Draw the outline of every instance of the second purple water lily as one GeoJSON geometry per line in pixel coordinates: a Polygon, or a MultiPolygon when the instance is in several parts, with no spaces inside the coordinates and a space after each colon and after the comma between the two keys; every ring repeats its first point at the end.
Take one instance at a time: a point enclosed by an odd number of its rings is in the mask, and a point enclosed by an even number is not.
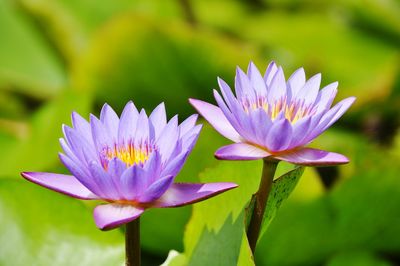
{"type": "Polygon", "coordinates": [[[348,159],[340,154],[304,147],[327,129],[342,116],[354,101],[355,97],[350,97],[341,101],[331,108],[332,103],[337,92],[338,82],[332,83],[320,90],[321,74],[316,74],[307,81],[303,67],[297,70],[286,80],[282,68],[271,61],[263,77],[253,63],[250,63],[246,75],[241,69],[237,68],[235,80],[236,97],[227,83],[218,78],[220,88],[222,96],[214,89],[214,96],[218,106],[194,99],[190,99],[190,102],[201,115],[221,134],[236,143],[219,148],[214,155],[219,159],[226,160],[254,160],[268,157],[274,159],[301,165],[330,165],[347,163],[348,159]]]}

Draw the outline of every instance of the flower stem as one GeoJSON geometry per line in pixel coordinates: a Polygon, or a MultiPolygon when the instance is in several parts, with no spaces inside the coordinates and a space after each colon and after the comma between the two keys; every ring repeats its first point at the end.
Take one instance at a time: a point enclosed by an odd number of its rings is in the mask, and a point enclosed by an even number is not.
{"type": "Polygon", "coordinates": [[[279,161],[272,161],[264,158],[263,163],[263,167],[260,185],[255,197],[254,209],[253,210],[249,226],[247,230],[247,235],[250,247],[254,255],[255,251],[257,242],[262,224],[263,218],[265,211],[269,194],[271,190],[276,169],[279,161]]]}
{"type": "Polygon", "coordinates": [[[141,262],[141,258],[140,237],[140,218],[137,218],[137,219],[133,221],[126,224],[125,238],[126,258],[126,266],[140,266],[141,262]]]}

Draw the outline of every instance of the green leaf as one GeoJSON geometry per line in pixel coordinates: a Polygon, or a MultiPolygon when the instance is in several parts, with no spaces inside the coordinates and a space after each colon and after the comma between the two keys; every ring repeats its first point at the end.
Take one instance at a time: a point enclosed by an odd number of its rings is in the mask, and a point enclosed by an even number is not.
{"type": "Polygon", "coordinates": [[[244,211],[252,194],[256,191],[259,182],[260,166],[260,162],[254,161],[252,162],[220,162],[216,167],[208,169],[200,175],[200,182],[234,182],[239,184],[239,188],[233,190],[203,202],[194,205],[192,216],[187,226],[185,233],[185,255],[189,261],[188,265],[254,265],[250,249],[248,245],[245,229],[244,218],[244,211]]]}
{"type": "Polygon", "coordinates": [[[262,227],[260,233],[260,238],[263,236],[270,224],[276,215],[276,213],[283,201],[288,198],[295,188],[298,182],[304,171],[305,167],[296,166],[296,168],[285,174],[279,177],[273,181],[273,185],[267,202],[266,209],[264,214],[262,227]]]}
{"type": "Polygon", "coordinates": [[[349,252],[344,252],[337,255],[330,259],[326,265],[329,266],[340,266],[344,265],[349,266],[389,266],[394,265],[388,261],[386,261],[378,256],[377,255],[366,252],[360,251],[347,251],[349,252]]]}
{"type": "Polygon", "coordinates": [[[390,254],[397,254],[400,250],[400,242],[398,236],[400,232],[400,182],[398,178],[399,168],[394,158],[386,156],[380,159],[386,163],[375,161],[366,169],[359,171],[351,178],[341,182],[329,193],[314,200],[306,202],[300,202],[290,201],[283,206],[267,232],[259,242],[256,255],[258,265],[320,265],[327,261],[334,255],[353,250],[369,253],[390,254]],[[290,249],[290,256],[286,255],[290,249]]]}
{"type": "MultiPolygon", "coordinates": [[[[86,93],[70,90],[66,90],[55,99],[47,103],[35,112],[32,116],[27,126],[20,128],[25,132],[19,132],[23,137],[20,139],[15,139],[8,141],[8,145],[0,150],[0,156],[2,159],[0,163],[1,172],[0,177],[6,177],[8,176],[17,177],[21,171],[43,171],[58,165],[58,154],[60,148],[58,139],[62,136],[62,124],[71,124],[70,120],[71,112],[75,110],[80,113],[85,117],[88,117],[90,102],[91,104],[91,96],[86,93]]],[[[5,130],[0,125],[0,132],[5,130]]]]}
{"type": "Polygon", "coordinates": [[[156,1],[139,1],[121,0],[117,1],[109,0],[103,0],[100,5],[97,1],[89,0],[20,0],[21,7],[37,21],[45,30],[50,40],[57,48],[67,60],[70,64],[75,64],[80,55],[85,52],[90,41],[92,34],[109,21],[113,17],[117,15],[134,9],[141,13],[147,13],[166,16],[166,14],[174,15],[179,13],[177,2],[169,1],[162,2],[156,1]]]}
{"type": "Polygon", "coordinates": [[[40,32],[30,22],[16,7],[14,1],[0,0],[0,35],[3,41],[0,42],[0,89],[3,87],[10,87],[17,89],[26,94],[39,98],[45,98],[56,95],[66,84],[66,75],[64,71],[62,63],[40,32]]]}
{"type": "Polygon", "coordinates": [[[83,265],[122,265],[124,254],[123,237],[119,230],[103,232],[96,228],[91,212],[79,201],[47,190],[23,180],[12,180],[2,179],[0,183],[0,265],[83,265]]]}

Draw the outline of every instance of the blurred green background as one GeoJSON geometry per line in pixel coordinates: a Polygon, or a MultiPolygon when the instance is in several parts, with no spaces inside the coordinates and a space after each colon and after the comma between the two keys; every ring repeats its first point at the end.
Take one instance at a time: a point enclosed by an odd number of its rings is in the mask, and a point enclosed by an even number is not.
{"type": "MultiPolygon", "coordinates": [[[[74,109],[87,118],[90,111],[97,114],[105,101],[120,112],[127,101],[132,100],[149,111],[162,101],[166,103],[169,118],[178,112],[181,119],[195,112],[187,102],[189,97],[212,101],[212,89],[217,87],[216,77],[220,76],[232,86],[236,64],[245,69],[252,59],[262,71],[271,59],[283,66],[286,76],[299,67],[304,66],[308,77],[321,71],[323,85],[338,80],[340,85],[337,101],[352,95],[357,97],[356,103],[342,119],[312,144],[317,147],[346,154],[352,163],[337,168],[307,169],[294,192],[284,204],[259,244],[255,258],[256,265],[400,265],[400,79],[400,3],[396,0],[340,0],[336,1],[282,0],[213,1],[209,0],[102,0],[0,0],[0,265],[123,265],[123,230],[102,232],[95,227],[91,214],[93,204],[71,199],[27,182],[20,177],[21,170],[66,172],[58,160],[58,138],[62,136],[61,123],[70,124],[70,114],[74,109]]],[[[210,216],[220,210],[214,208],[207,214],[204,206],[221,203],[218,199],[196,205],[192,214],[192,207],[146,212],[142,220],[143,265],[157,265],[162,263],[171,249],[183,252],[182,261],[172,265],[254,265],[250,255],[239,252],[242,234],[237,239],[235,232],[243,231],[241,208],[246,204],[246,197],[238,208],[227,209],[223,221],[229,216],[233,226],[224,226],[210,216]],[[194,236],[207,229],[215,233],[214,237],[203,236],[197,243],[194,236]]],[[[212,153],[227,141],[206,125],[194,150],[183,170],[178,177],[178,181],[237,181],[242,187],[230,195],[252,194],[256,189],[261,166],[259,162],[241,163],[217,162],[212,153]]]]}

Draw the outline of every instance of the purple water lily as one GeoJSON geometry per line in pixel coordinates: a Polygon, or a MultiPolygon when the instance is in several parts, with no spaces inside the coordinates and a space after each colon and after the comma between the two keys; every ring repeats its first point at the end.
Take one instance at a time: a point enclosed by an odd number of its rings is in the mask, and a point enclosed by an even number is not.
{"type": "Polygon", "coordinates": [[[330,165],[347,163],[348,159],[340,154],[304,147],[322,133],[341,117],[354,101],[354,97],[346,98],[331,108],[332,103],[336,95],[338,83],[334,82],[320,90],[321,74],[317,74],[306,81],[305,73],[303,68],[297,69],[286,82],[283,69],[271,61],[263,77],[254,64],[250,63],[246,74],[238,67],[235,79],[235,86],[236,98],[229,86],[222,79],[218,78],[218,82],[221,90],[222,96],[214,89],[214,96],[218,106],[194,99],[190,99],[190,102],[201,115],[221,134],[236,143],[222,147],[216,151],[215,155],[218,159],[227,160],[253,160],[267,157],[302,165],[330,165]]]}
{"type": "Polygon", "coordinates": [[[96,225],[102,230],[111,229],[136,219],[148,208],[157,208],[176,207],[200,201],[238,186],[232,183],[208,183],[204,184],[174,183],[174,179],[183,166],[197,139],[201,129],[201,125],[196,125],[197,115],[192,115],[179,125],[177,115],[167,122],[164,104],[160,104],[148,117],[143,109],[139,113],[132,101],[125,106],[120,119],[111,107],[105,104],[101,111],[100,119],[91,114],[89,123],[76,113],[72,113],[73,128],[63,125],[65,139],[59,139],[65,154],[59,153],[60,160],[73,175],[38,172],[23,172],[22,176],[31,181],[42,186],[79,199],[90,200],[101,200],[108,203],[99,205],[94,210],[94,217],[96,225]]]}

